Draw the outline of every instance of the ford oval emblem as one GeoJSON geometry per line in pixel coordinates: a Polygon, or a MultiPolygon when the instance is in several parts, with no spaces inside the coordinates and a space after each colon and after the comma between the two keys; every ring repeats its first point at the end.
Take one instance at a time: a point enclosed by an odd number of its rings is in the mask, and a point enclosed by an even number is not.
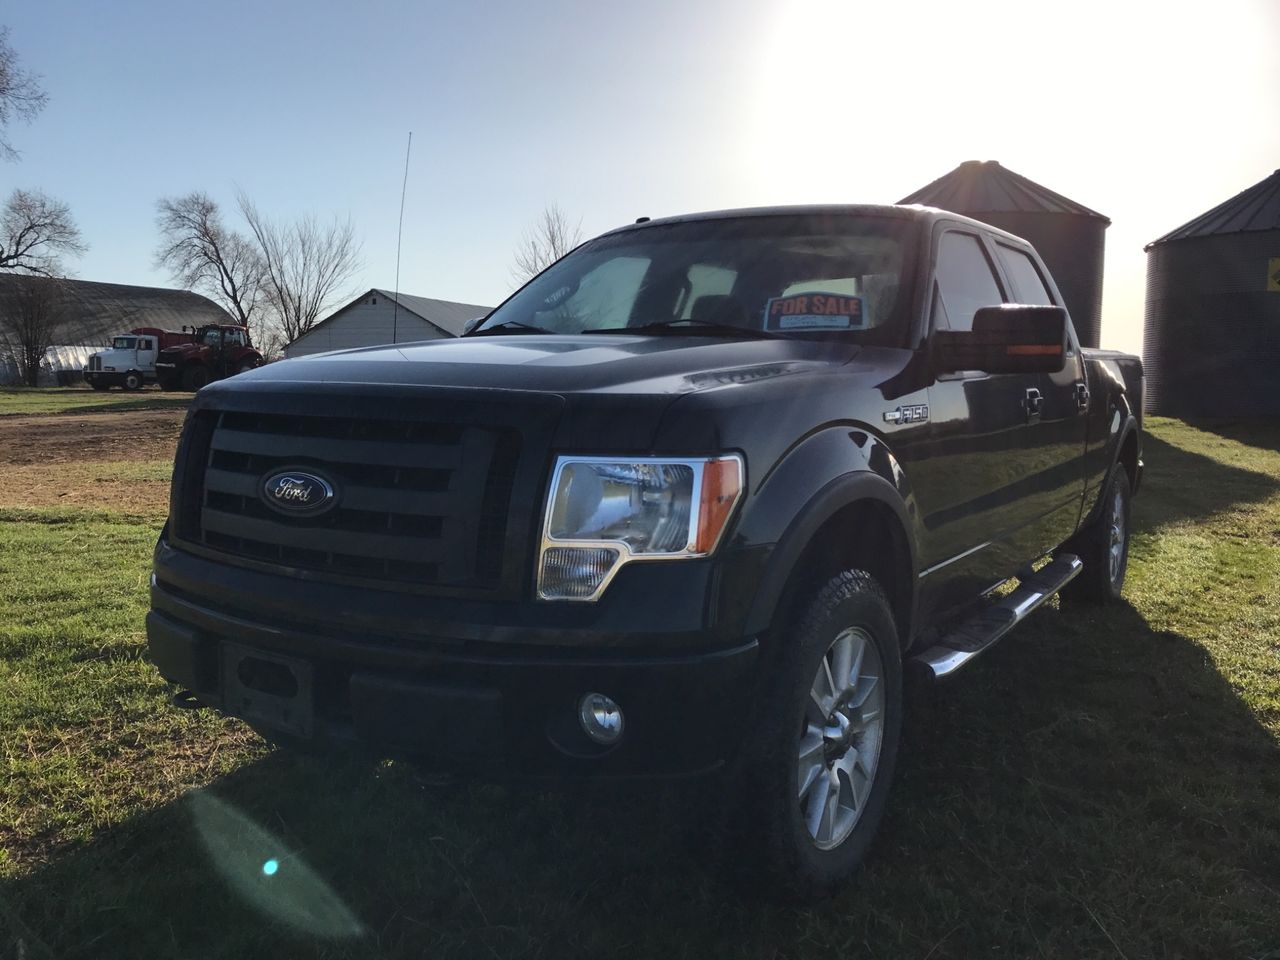
{"type": "Polygon", "coordinates": [[[282,514],[293,516],[314,516],[334,508],[337,499],[333,485],[327,480],[311,472],[300,470],[282,470],[271,473],[264,478],[261,488],[262,499],[271,508],[282,514]]]}

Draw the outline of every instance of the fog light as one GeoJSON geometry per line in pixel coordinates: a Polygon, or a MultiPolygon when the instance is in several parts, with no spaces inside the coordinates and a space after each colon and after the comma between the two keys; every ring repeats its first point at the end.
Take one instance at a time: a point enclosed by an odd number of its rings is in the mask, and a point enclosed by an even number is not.
{"type": "Polygon", "coordinates": [[[609,697],[598,693],[588,693],[582,697],[579,706],[579,718],[582,728],[589,738],[597,743],[606,745],[614,743],[621,737],[624,727],[624,718],[620,706],[609,697]]]}
{"type": "Polygon", "coordinates": [[[616,567],[620,557],[620,551],[616,548],[551,547],[544,550],[539,581],[539,595],[544,599],[590,599],[596,595],[616,567]]]}

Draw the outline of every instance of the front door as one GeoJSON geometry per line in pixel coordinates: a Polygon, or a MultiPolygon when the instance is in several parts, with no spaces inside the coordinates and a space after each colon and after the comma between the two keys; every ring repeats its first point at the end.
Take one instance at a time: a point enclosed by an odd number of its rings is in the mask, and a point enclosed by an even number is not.
{"type": "MultiPolygon", "coordinates": [[[[1030,560],[1018,532],[1034,521],[1033,506],[1028,500],[1025,478],[1033,471],[1035,455],[1032,432],[1036,376],[965,371],[935,375],[929,388],[930,422],[927,461],[916,473],[926,541],[922,546],[921,599],[929,610],[940,613],[972,599],[1008,577],[1030,560]]],[[[931,314],[931,330],[970,330],[976,310],[1009,300],[984,238],[966,229],[948,227],[935,240],[935,284],[931,314]]]]}

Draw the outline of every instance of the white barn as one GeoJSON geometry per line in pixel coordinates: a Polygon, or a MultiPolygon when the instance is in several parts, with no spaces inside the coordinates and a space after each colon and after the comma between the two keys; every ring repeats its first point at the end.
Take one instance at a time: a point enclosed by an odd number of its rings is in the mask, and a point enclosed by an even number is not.
{"type": "Polygon", "coordinates": [[[428,298],[374,288],[367,291],[320,322],[285,348],[285,356],[291,358],[336,350],[459,336],[469,320],[489,314],[491,307],[428,298]]]}

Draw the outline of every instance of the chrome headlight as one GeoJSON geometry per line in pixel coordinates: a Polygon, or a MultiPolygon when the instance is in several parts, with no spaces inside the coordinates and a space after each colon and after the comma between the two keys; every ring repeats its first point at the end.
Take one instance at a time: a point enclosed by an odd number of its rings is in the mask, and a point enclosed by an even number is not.
{"type": "Polygon", "coordinates": [[[713,551],[742,492],[744,471],[741,456],[730,455],[697,459],[560,457],[555,464],[545,515],[538,576],[538,597],[547,600],[597,600],[619,568],[630,561],[705,557],[713,551]]]}

